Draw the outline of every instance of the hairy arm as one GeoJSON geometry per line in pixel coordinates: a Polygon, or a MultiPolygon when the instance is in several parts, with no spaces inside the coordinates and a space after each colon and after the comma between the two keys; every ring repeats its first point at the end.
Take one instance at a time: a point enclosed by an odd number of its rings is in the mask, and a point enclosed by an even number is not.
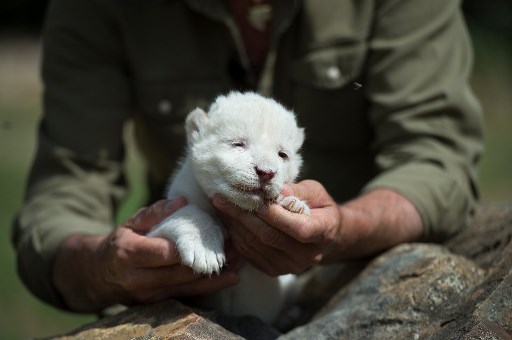
{"type": "Polygon", "coordinates": [[[389,189],[376,189],[360,196],[344,204],[338,205],[341,216],[341,227],[345,236],[345,251],[334,251],[326,256],[325,261],[363,257],[377,253],[400,243],[416,241],[420,239],[423,231],[422,221],[416,209],[411,202],[401,195],[389,189]]]}

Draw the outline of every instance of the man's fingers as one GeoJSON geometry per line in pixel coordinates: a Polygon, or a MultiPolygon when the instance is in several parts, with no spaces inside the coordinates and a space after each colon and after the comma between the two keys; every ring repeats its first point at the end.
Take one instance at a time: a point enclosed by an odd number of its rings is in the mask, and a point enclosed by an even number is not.
{"type": "MultiPolygon", "coordinates": [[[[277,249],[284,253],[293,265],[289,268],[295,268],[291,271],[296,272],[298,267],[303,267],[305,264],[310,265],[316,262],[316,258],[322,252],[315,244],[311,243],[303,242],[285,233],[274,226],[269,225],[266,221],[258,218],[256,223],[249,224],[248,228],[253,233],[260,243],[272,249],[277,249]]],[[[269,254],[261,250],[259,251],[268,257],[269,254]]]]}
{"type": "Polygon", "coordinates": [[[178,252],[174,243],[164,238],[148,237],[138,234],[127,228],[121,227],[112,239],[110,243],[114,243],[117,252],[117,256],[120,261],[125,261],[125,263],[139,268],[152,268],[172,265],[180,263],[180,258],[178,252]]]}
{"type": "Polygon", "coordinates": [[[282,263],[281,255],[276,254],[278,251],[261,243],[257,236],[253,233],[249,227],[256,223],[262,224],[260,220],[254,216],[249,215],[244,211],[227,202],[218,195],[213,200],[214,205],[227,215],[219,216],[228,231],[232,243],[236,250],[246,258],[254,266],[269,275],[275,275],[279,274],[275,269],[275,263],[282,263]]]}
{"type": "Polygon", "coordinates": [[[154,268],[142,268],[133,270],[126,279],[129,280],[133,289],[150,289],[163,288],[178,285],[186,284],[196,280],[204,275],[194,273],[191,268],[176,264],[176,265],[154,268]]]}
{"type": "Polygon", "coordinates": [[[284,260],[285,267],[294,272],[300,271],[300,269],[318,262],[321,257],[321,250],[314,244],[309,242],[310,235],[306,235],[303,240],[297,237],[302,236],[300,232],[296,232],[297,218],[306,218],[310,216],[292,213],[278,205],[272,205],[264,216],[257,216],[248,213],[228,203],[219,197],[214,197],[214,205],[230,217],[220,217],[233,239],[239,252],[249,259],[255,266],[271,275],[270,267],[274,268],[284,260]],[[279,212],[275,212],[276,207],[281,208],[279,212]],[[287,216],[281,216],[281,212],[287,216]],[[237,224],[231,222],[236,220],[237,224]],[[277,254],[271,252],[276,250],[277,254]],[[276,256],[281,259],[279,262],[276,256]]]}
{"type": "Polygon", "coordinates": [[[140,209],[140,210],[126,221],[122,226],[129,228],[143,234],[147,233],[152,227],[159,223],[159,222],[187,204],[185,197],[181,197],[174,200],[161,200],[145,208],[140,209]]]}
{"type": "Polygon", "coordinates": [[[326,202],[332,201],[332,200],[323,186],[319,182],[312,180],[304,180],[298,183],[289,183],[285,185],[281,191],[282,196],[294,196],[304,201],[308,204],[310,208],[322,208],[326,202]]]}
{"type": "Polygon", "coordinates": [[[267,245],[275,248],[286,247],[287,243],[294,242],[288,236],[281,233],[265,223],[259,218],[253,214],[250,214],[235,206],[227,202],[218,196],[215,196],[213,201],[215,206],[221,210],[224,213],[219,216],[223,223],[230,233],[236,233],[242,237],[245,243],[253,248],[257,245],[267,245]]]}
{"type": "MultiPolygon", "coordinates": [[[[198,277],[186,277],[186,279],[181,279],[182,283],[178,282],[170,283],[166,286],[144,287],[142,286],[136,289],[129,294],[132,301],[128,301],[128,304],[135,303],[148,303],[160,301],[169,298],[181,297],[199,295],[205,295],[213,293],[221,289],[236,285],[239,281],[238,276],[232,272],[226,272],[214,277],[207,277],[203,275],[198,277]]],[[[176,278],[181,277],[181,273],[174,273],[176,278]]],[[[146,272],[145,275],[153,276],[150,272],[146,272]]]]}
{"type": "Polygon", "coordinates": [[[248,231],[242,231],[235,227],[228,227],[228,231],[235,247],[238,252],[244,256],[252,265],[271,276],[275,276],[279,274],[276,270],[275,263],[283,263],[282,255],[278,254],[277,250],[273,249],[262,244],[248,231]]]}
{"type": "Polygon", "coordinates": [[[221,289],[229,287],[238,284],[240,280],[236,273],[230,271],[226,271],[217,276],[208,277],[204,276],[198,279],[188,283],[181,285],[176,286],[172,288],[172,294],[170,294],[166,297],[188,296],[207,295],[215,292],[221,289]]]}
{"type": "Polygon", "coordinates": [[[274,228],[266,224],[265,222],[253,215],[244,214],[242,217],[246,221],[239,221],[229,216],[220,216],[229,233],[233,244],[239,253],[243,255],[255,267],[271,276],[290,273],[299,273],[316,262],[315,259],[319,252],[316,246],[312,244],[302,244],[274,228]]]}
{"type": "Polygon", "coordinates": [[[313,242],[320,238],[322,229],[315,227],[315,219],[311,216],[294,213],[289,211],[277,204],[271,205],[266,213],[258,215],[261,219],[272,225],[275,228],[294,239],[302,243],[308,243],[313,242]]]}
{"type": "Polygon", "coordinates": [[[307,187],[304,183],[287,183],[283,188],[280,193],[284,196],[293,196],[297,197],[302,200],[306,201],[309,197],[307,187]]]}
{"type": "Polygon", "coordinates": [[[217,193],[213,198],[212,202],[214,206],[215,207],[224,213],[232,217],[233,219],[241,221],[247,213],[241,209],[230,203],[225,199],[219,195],[217,193]]]}

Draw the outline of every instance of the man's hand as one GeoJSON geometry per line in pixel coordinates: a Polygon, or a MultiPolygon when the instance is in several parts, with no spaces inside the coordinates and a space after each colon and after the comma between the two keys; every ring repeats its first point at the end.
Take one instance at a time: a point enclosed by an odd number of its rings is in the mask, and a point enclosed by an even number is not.
{"type": "Polygon", "coordinates": [[[194,273],[190,268],[181,265],[179,256],[173,243],[161,238],[151,238],[144,236],[154,225],[186,204],[184,198],[173,201],[163,200],[141,210],[107,236],[74,235],[67,238],[60,247],[54,265],[53,281],[69,308],[76,311],[93,312],[117,303],[125,304],[148,303],[171,297],[176,297],[207,294],[238,283],[238,278],[236,275],[237,261],[231,261],[232,265],[219,275],[211,278],[194,273]]]}
{"type": "Polygon", "coordinates": [[[296,184],[286,186],[282,192],[285,196],[293,195],[307,202],[312,210],[310,216],[293,213],[276,204],[261,208],[254,214],[250,214],[228,203],[219,196],[214,197],[213,203],[221,211],[220,215],[224,224],[228,230],[236,250],[257,268],[272,276],[288,273],[299,273],[311,266],[320,262],[331,262],[369,256],[399,243],[417,240],[421,236],[422,224],[419,215],[413,205],[406,199],[393,191],[385,189],[376,189],[340,206],[333,200],[322,185],[315,181],[307,180],[296,184]]]}

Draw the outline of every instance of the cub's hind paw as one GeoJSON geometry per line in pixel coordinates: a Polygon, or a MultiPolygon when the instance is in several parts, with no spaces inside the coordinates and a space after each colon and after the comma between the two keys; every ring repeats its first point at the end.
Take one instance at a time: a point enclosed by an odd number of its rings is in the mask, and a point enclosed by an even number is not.
{"type": "Polygon", "coordinates": [[[286,209],[292,212],[301,214],[310,215],[310,209],[306,202],[305,202],[294,196],[284,196],[280,195],[277,200],[276,203],[277,203],[286,209]]]}

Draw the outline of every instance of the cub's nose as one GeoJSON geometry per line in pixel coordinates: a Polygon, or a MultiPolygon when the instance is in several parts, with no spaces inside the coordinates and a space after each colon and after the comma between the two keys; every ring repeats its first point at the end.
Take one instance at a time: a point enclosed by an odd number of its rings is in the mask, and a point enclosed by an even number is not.
{"type": "Polygon", "coordinates": [[[258,167],[255,167],[255,170],[259,178],[260,182],[264,183],[268,183],[275,175],[275,172],[267,169],[264,170],[258,167]]]}

